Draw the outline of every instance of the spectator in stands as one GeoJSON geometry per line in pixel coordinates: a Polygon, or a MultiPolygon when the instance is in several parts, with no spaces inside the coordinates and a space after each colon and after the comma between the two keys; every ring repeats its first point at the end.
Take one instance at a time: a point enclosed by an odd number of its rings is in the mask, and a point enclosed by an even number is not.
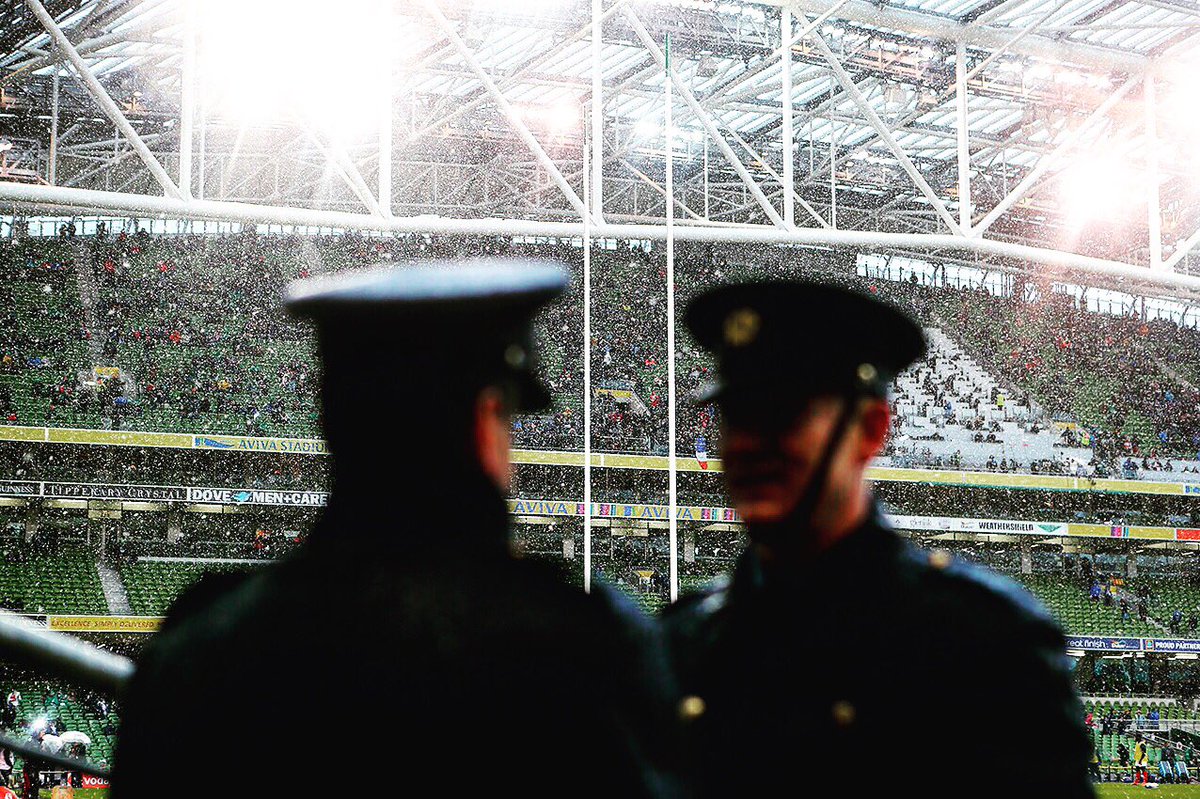
{"type": "MultiPolygon", "coordinates": [[[[3,709],[2,718],[0,718],[0,722],[6,728],[10,729],[16,727],[20,702],[20,692],[14,689],[7,697],[3,709]]],[[[11,607],[7,603],[4,607],[11,607]]]]}
{"type": "MultiPolygon", "coordinates": [[[[929,759],[928,741],[938,740],[938,758],[965,772],[993,775],[969,789],[973,797],[1036,795],[1091,798],[1088,737],[1065,663],[1063,633],[1016,587],[954,562],[944,551],[931,556],[910,548],[882,519],[863,477],[868,464],[884,445],[889,425],[887,383],[926,349],[921,332],[912,319],[875,299],[824,284],[775,281],[719,287],[692,300],[686,320],[695,339],[718,358],[719,378],[712,391],[724,419],[723,459],[731,498],[746,526],[749,542],[730,583],[677,603],[665,617],[674,660],[688,698],[681,707],[691,726],[688,752],[694,789],[702,796],[770,796],[795,783],[798,756],[819,764],[804,779],[812,796],[881,795],[891,791],[893,776],[929,759]],[[994,773],[1015,739],[1026,737],[1029,719],[1036,719],[1041,742],[1055,756],[1031,758],[1025,767],[994,773]],[[988,724],[968,735],[945,736],[945,718],[986,719],[988,724]],[[821,330],[829,347],[804,346],[806,331],[821,330]],[[869,641],[873,657],[851,654],[869,641]],[[872,768],[863,769],[860,752],[871,752],[872,768]]],[[[960,796],[961,785],[925,780],[920,793],[932,797],[960,796]]]]}
{"type": "MultiPolygon", "coordinates": [[[[334,455],[334,490],[320,525],[294,555],[230,584],[203,586],[180,599],[144,654],[126,698],[112,791],[124,799],[159,796],[168,782],[190,796],[208,796],[210,786],[178,782],[197,754],[226,739],[240,719],[269,720],[271,730],[337,731],[357,712],[352,706],[315,701],[314,686],[349,691],[359,705],[365,695],[373,717],[414,733],[387,756],[408,794],[467,795],[485,791],[505,795],[663,796],[675,794],[671,765],[677,702],[653,630],[629,603],[601,583],[589,594],[565,584],[555,569],[510,555],[505,494],[510,476],[510,411],[538,409],[548,397],[533,375],[529,323],[534,310],[562,291],[566,278],[553,268],[489,264],[373,271],[340,281],[303,284],[293,290],[290,308],[316,322],[323,360],[325,434],[334,455]],[[455,516],[433,528],[400,512],[426,503],[455,509],[455,516]],[[400,440],[379,433],[393,419],[420,419],[400,440]],[[604,765],[581,780],[579,752],[604,765]],[[421,456],[405,458],[400,446],[421,456]]],[[[266,768],[275,790],[306,788],[312,780],[290,733],[247,740],[245,756],[223,761],[223,790],[236,796],[258,796],[266,768]]],[[[371,750],[338,757],[371,767],[371,750]]]]}

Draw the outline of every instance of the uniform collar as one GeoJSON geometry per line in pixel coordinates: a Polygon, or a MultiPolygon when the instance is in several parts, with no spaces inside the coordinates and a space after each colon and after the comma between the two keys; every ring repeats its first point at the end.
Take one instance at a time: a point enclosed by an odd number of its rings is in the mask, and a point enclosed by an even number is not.
{"type": "Polygon", "coordinates": [[[870,576],[872,565],[886,560],[901,544],[899,537],[885,520],[877,505],[872,503],[869,513],[859,527],[838,541],[831,547],[795,570],[768,569],[754,546],[748,546],[739,559],[734,571],[730,597],[747,597],[767,592],[796,590],[805,593],[824,591],[839,584],[844,585],[848,574],[856,574],[855,583],[870,576]]]}

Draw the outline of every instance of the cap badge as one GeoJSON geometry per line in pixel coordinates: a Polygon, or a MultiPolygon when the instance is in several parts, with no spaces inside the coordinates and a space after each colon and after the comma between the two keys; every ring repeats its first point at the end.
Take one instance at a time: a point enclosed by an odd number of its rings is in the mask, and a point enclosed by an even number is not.
{"type": "Polygon", "coordinates": [[[761,325],[761,319],[758,313],[750,308],[741,308],[733,311],[725,319],[723,330],[725,343],[732,347],[742,347],[752,342],[758,335],[761,325]]]}
{"type": "Polygon", "coordinates": [[[868,386],[872,384],[878,376],[878,371],[875,366],[869,363],[862,363],[857,367],[856,374],[861,384],[868,386]]]}
{"type": "Polygon", "coordinates": [[[504,353],[504,359],[507,365],[514,370],[523,368],[527,361],[527,355],[524,349],[515,343],[507,347],[504,353]]]}

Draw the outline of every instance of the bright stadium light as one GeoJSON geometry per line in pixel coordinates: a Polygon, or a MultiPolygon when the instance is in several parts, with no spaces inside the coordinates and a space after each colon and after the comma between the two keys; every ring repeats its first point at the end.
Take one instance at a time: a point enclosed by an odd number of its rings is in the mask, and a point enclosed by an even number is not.
{"type": "MultiPolygon", "coordinates": [[[[296,117],[328,133],[343,135],[366,132],[378,121],[381,94],[387,77],[382,66],[372,69],[372,62],[384,64],[384,57],[372,59],[371,55],[383,53],[392,19],[382,19],[383,7],[377,0],[341,0],[335,8],[315,0],[296,0],[286,5],[268,0],[209,0],[202,5],[200,69],[209,114],[224,115],[245,126],[296,117]]],[[[404,42],[396,42],[397,49],[406,50],[404,42]]]]}
{"type": "Polygon", "coordinates": [[[1143,181],[1123,157],[1101,152],[1082,155],[1061,174],[1058,191],[1060,206],[1072,227],[1078,227],[1097,220],[1112,219],[1127,212],[1131,204],[1144,195],[1143,181]]]}

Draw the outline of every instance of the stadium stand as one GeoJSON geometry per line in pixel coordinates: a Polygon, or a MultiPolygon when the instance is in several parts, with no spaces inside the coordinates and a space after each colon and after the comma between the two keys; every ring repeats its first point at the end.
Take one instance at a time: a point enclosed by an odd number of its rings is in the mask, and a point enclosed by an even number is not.
{"type": "MultiPolygon", "coordinates": [[[[309,240],[293,236],[154,237],[125,233],[81,238],[26,239],[4,253],[12,310],[0,375],[0,408],[9,423],[313,438],[320,432],[312,345],[305,329],[280,311],[274,291],[294,278],[373,263],[442,255],[447,245],[430,236],[374,240],[350,235],[309,240]]],[[[1081,311],[1067,295],[1051,293],[1033,301],[969,290],[874,278],[865,273],[832,277],[881,294],[912,309],[930,328],[931,354],[897,382],[895,403],[900,419],[889,455],[896,464],[1182,480],[1200,472],[1200,417],[1194,359],[1178,357],[1197,341],[1197,332],[1168,322],[1081,311]]],[[[664,274],[661,253],[637,245],[597,251],[594,260],[594,446],[607,451],[665,453],[664,274]]],[[[581,347],[575,293],[548,310],[538,327],[545,351],[541,369],[559,403],[550,413],[516,419],[513,438],[518,446],[569,449],[580,447],[580,376],[574,355],[581,347]]],[[[707,382],[712,367],[684,340],[680,356],[680,451],[688,451],[703,437],[710,457],[719,457],[716,409],[691,407],[683,400],[707,382]]],[[[676,264],[681,296],[749,269],[728,263],[710,248],[682,247],[676,264]]],[[[578,273],[581,254],[572,246],[477,239],[466,243],[467,252],[521,254],[555,258],[578,273]]],[[[790,261],[754,264],[758,274],[807,274],[812,265],[799,253],[790,261]]]]}
{"type": "Polygon", "coordinates": [[[164,616],[173,601],[190,586],[207,574],[242,571],[249,567],[244,563],[221,563],[213,560],[193,561],[179,559],[165,560],[154,560],[140,559],[134,564],[123,569],[122,575],[134,614],[145,616],[164,616]]]}
{"type": "Polygon", "coordinates": [[[56,555],[29,554],[22,549],[10,549],[4,559],[0,561],[0,607],[38,614],[53,613],[104,614],[108,611],[94,559],[84,550],[68,549],[56,555]]]}
{"type": "MultiPolygon", "coordinates": [[[[42,679],[23,669],[3,668],[0,672],[0,687],[3,691],[2,702],[15,691],[21,694],[14,724],[9,730],[25,740],[39,730],[54,730],[53,734],[75,731],[84,733],[92,742],[84,748],[87,760],[102,764],[111,763],[120,714],[114,705],[89,692],[73,690],[59,683],[42,679]]],[[[19,774],[24,764],[18,756],[15,771],[19,774]]]]}
{"type": "Polygon", "coordinates": [[[1142,619],[1139,614],[1141,606],[1136,596],[1125,597],[1124,592],[1112,601],[1090,599],[1087,589],[1055,576],[1023,575],[1021,581],[1058,619],[1068,633],[1084,635],[1121,635],[1151,637],[1165,635],[1165,628],[1154,624],[1149,615],[1142,619]]]}
{"type": "Polygon", "coordinates": [[[1072,475],[1084,469],[1092,454],[1088,448],[1060,449],[1058,435],[1041,420],[1027,397],[1014,396],[938,327],[927,327],[928,356],[896,379],[892,402],[894,423],[889,455],[879,461],[881,465],[931,465],[957,469],[1043,473],[1072,475]]]}

